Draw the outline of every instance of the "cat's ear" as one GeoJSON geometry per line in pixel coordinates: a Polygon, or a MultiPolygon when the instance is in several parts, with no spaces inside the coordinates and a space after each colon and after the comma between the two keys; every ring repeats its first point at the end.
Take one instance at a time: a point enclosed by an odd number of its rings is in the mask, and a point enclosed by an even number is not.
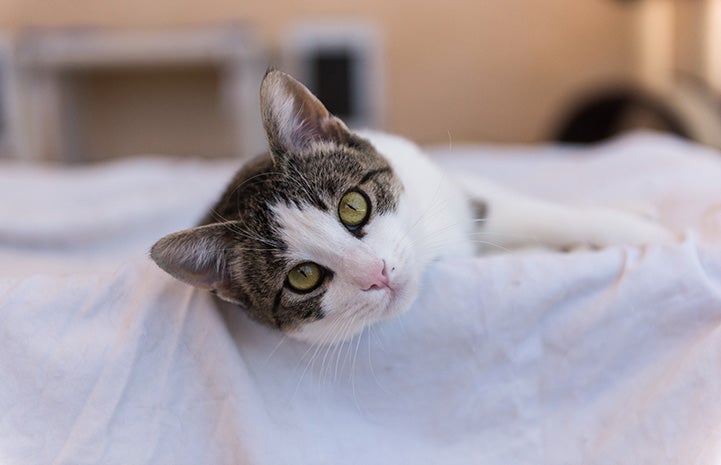
{"type": "Polygon", "coordinates": [[[290,152],[299,151],[318,141],[346,143],[353,139],[352,134],[344,123],[338,118],[330,114],[323,104],[302,84],[287,74],[276,70],[269,70],[262,81],[260,95],[260,103],[263,124],[271,150],[276,155],[290,152]]]}
{"type": "Polygon", "coordinates": [[[227,224],[218,223],[197,227],[173,233],[162,238],[151,247],[150,256],[159,267],[177,279],[184,282],[203,289],[214,290],[224,287],[227,282],[227,251],[231,245],[231,238],[227,224]]]}

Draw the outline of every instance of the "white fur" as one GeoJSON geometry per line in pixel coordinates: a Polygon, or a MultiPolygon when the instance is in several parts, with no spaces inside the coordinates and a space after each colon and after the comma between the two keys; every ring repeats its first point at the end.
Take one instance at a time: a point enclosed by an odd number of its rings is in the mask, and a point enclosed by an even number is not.
{"type": "Polygon", "coordinates": [[[562,206],[512,193],[488,181],[464,176],[451,177],[430,161],[416,145],[400,137],[376,132],[361,132],[389,162],[404,186],[395,212],[375,216],[364,229],[366,235],[360,240],[349,233],[333,214],[308,206],[301,210],[281,204],[273,207],[282,227],[283,240],[288,246],[289,259],[300,261],[313,261],[333,271],[334,275],[323,297],[322,306],[325,317],[305,325],[291,335],[310,342],[331,343],[348,338],[375,321],[404,312],[409,308],[417,294],[421,276],[427,264],[434,259],[456,256],[469,256],[479,249],[478,244],[491,243],[501,247],[542,246],[560,248],[622,244],[636,245],[644,243],[673,240],[673,235],[660,226],[629,214],[604,209],[585,209],[562,206]],[[391,288],[365,290],[368,276],[384,261],[386,266],[391,288]],[[481,221],[474,221],[470,200],[475,198],[488,204],[488,217],[481,221]]]}
{"type": "MultiPolygon", "coordinates": [[[[334,273],[322,300],[323,319],[305,325],[298,331],[291,334],[298,338],[314,342],[333,342],[335,338],[344,338],[356,333],[369,324],[383,318],[398,314],[406,310],[416,296],[422,268],[411,236],[407,234],[410,223],[405,215],[386,214],[377,216],[365,229],[366,234],[362,241],[353,236],[332,215],[311,206],[305,206],[303,210],[281,204],[272,207],[281,226],[282,239],[287,245],[289,258],[293,261],[313,261],[325,267],[334,273]],[[366,290],[369,276],[385,263],[389,281],[389,288],[366,290]]],[[[401,200],[402,205],[408,200],[401,200]]]]}
{"type": "Polygon", "coordinates": [[[323,297],[322,306],[325,318],[305,325],[293,336],[314,342],[334,342],[336,338],[347,338],[377,320],[401,313],[409,308],[417,294],[422,273],[429,262],[440,257],[473,255],[472,231],[474,227],[470,206],[464,193],[413,144],[402,138],[385,134],[365,132],[360,135],[371,140],[375,148],[386,157],[404,187],[394,212],[375,216],[364,229],[365,236],[360,240],[349,233],[333,215],[307,205],[301,210],[281,204],[274,206],[273,210],[281,225],[282,240],[287,244],[289,257],[293,261],[313,261],[333,271],[334,275],[323,297]],[[365,278],[380,262],[385,262],[391,288],[362,290],[365,278]]]}
{"type": "Polygon", "coordinates": [[[407,200],[406,211],[402,212],[413,224],[409,225],[423,265],[436,258],[444,257],[472,255],[474,248],[470,236],[476,227],[467,195],[460,189],[455,180],[442,170],[425,155],[417,145],[401,137],[373,131],[359,131],[358,134],[370,140],[378,152],[387,159],[404,186],[404,193],[407,200]]]}
{"type": "Polygon", "coordinates": [[[468,248],[469,234],[478,251],[487,251],[490,247],[500,249],[536,246],[563,249],[578,247],[602,247],[614,245],[639,245],[674,241],[677,237],[662,226],[636,215],[605,208],[561,205],[512,192],[487,179],[460,173],[445,173],[428,159],[413,143],[399,137],[375,132],[362,132],[362,136],[369,138],[379,152],[389,160],[406,187],[417,209],[429,211],[435,205],[442,204],[446,207],[422,225],[432,231],[442,231],[445,246],[437,256],[447,256],[459,254],[469,255],[468,248]],[[468,204],[468,199],[475,199],[488,205],[488,216],[481,221],[472,222],[468,204]]]}

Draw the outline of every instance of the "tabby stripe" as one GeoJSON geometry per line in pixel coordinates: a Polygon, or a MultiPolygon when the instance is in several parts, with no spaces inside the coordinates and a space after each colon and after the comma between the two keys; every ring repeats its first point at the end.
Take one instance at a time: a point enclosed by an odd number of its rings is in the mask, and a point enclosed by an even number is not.
{"type": "Polygon", "coordinates": [[[383,168],[372,170],[365,174],[362,179],[361,178],[360,184],[364,184],[365,183],[373,177],[379,174],[388,172],[392,171],[390,167],[387,167],[383,168]]]}
{"type": "Polygon", "coordinates": [[[278,311],[280,304],[283,289],[279,290],[274,299],[271,316],[272,316],[274,325],[279,329],[282,329],[278,311]]]}

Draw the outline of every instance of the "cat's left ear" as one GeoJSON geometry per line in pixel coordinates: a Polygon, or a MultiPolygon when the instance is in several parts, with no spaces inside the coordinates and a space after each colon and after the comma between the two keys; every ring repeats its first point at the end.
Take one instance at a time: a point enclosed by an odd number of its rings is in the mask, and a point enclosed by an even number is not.
{"type": "Polygon", "coordinates": [[[200,226],[170,234],[162,238],[153,245],[150,252],[151,257],[159,267],[177,279],[202,289],[222,291],[227,285],[228,281],[227,268],[227,260],[228,252],[232,246],[232,240],[227,224],[217,223],[209,225],[200,226]]]}
{"type": "Polygon", "coordinates": [[[276,155],[297,152],[309,147],[313,142],[333,142],[341,144],[349,143],[355,138],[345,124],[338,118],[330,114],[323,104],[302,84],[287,74],[276,70],[268,70],[261,84],[260,101],[263,124],[271,150],[276,155]]]}

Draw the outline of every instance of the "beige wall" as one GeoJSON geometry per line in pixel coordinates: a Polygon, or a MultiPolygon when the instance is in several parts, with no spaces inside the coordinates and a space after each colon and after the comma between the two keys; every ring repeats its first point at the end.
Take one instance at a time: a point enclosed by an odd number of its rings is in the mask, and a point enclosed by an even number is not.
{"type": "Polygon", "coordinates": [[[631,79],[634,72],[633,7],[609,0],[448,0],[444,1],[378,0],[348,1],[341,0],[275,1],[209,0],[0,0],[0,27],[11,30],[34,26],[66,26],[73,25],[144,28],[208,24],[241,20],[255,24],[263,38],[272,46],[279,44],[285,31],[296,19],[322,17],[358,17],[375,21],[384,33],[388,128],[424,142],[446,143],[450,137],[456,142],[472,140],[529,142],[543,140],[570,99],[594,84],[631,79]]]}

